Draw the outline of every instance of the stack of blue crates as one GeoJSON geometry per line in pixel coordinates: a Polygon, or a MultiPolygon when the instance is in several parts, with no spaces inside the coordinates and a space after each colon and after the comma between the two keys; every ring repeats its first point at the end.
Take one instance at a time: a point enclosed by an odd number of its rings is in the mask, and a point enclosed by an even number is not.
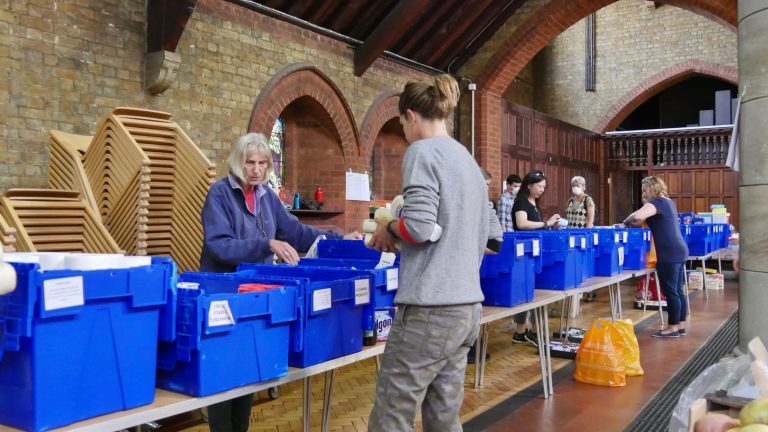
{"type": "Polygon", "coordinates": [[[191,282],[199,285],[197,289],[178,288],[178,322],[176,340],[172,342],[161,342],[159,347],[158,370],[158,387],[195,396],[204,396],[238,387],[284,376],[288,370],[289,336],[290,324],[297,320],[303,298],[299,297],[302,282],[296,279],[251,277],[230,273],[185,273],[181,275],[181,282],[191,282]],[[238,293],[239,285],[252,283],[264,283],[284,286],[264,291],[238,293]]]}
{"type": "Polygon", "coordinates": [[[586,252],[584,255],[584,271],[587,278],[595,277],[595,258],[598,252],[597,250],[599,245],[599,235],[596,228],[592,228],[590,229],[583,229],[587,235],[586,242],[586,252]]]}
{"type": "Polygon", "coordinates": [[[364,314],[363,323],[372,322],[375,311],[375,309],[393,307],[399,281],[399,266],[395,265],[379,268],[375,268],[379,264],[379,260],[366,260],[346,259],[324,258],[302,258],[298,264],[302,266],[315,267],[327,267],[345,269],[362,270],[370,274],[372,279],[371,301],[364,314]]]}
{"type": "Polygon", "coordinates": [[[619,230],[611,228],[602,228],[597,230],[599,241],[595,256],[595,276],[613,276],[621,272],[623,267],[623,235],[619,230]]]}
{"type": "Polygon", "coordinates": [[[363,317],[370,302],[372,281],[370,273],[366,271],[330,268],[281,266],[253,264],[241,264],[238,268],[238,274],[250,276],[291,278],[304,281],[301,295],[304,299],[301,318],[291,325],[291,351],[289,355],[289,365],[295,367],[307,367],[336,358],[362,351],[363,317]],[[299,341],[303,341],[303,346],[298,347],[299,341]]]}
{"type": "Polygon", "coordinates": [[[719,244],[719,248],[728,248],[729,246],[729,241],[731,233],[730,224],[718,224],[721,226],[721,230],[722,234],[721,243],[719,244]]]}
{"type": "MultiPolygon", "coordinates": [[[[379,261],[382,253],[373,249],[366,247],[363,240],[344,240],[329,239],[318,242],[317,257],[322,258],[357,259],[358,260],[372,260],[379,261]]],[[[397,254],[397,258],[395,262],[399,262],[399,254],[397,254]]]]}
{"type": "Polygon", "coordinates": [[[483,305],[510,307],[533,300],[537,262],[541,260],[541,254],[537,247],[540,239],[518,237],[512,232],[506,232],[504,236],[501,249],[498,254],[488,254],[484,256],[480,269],[481,286],[485,298],[483,305]]]}
{"type": "Polygon", "coordinates": [[[578,255],[576,249],[575,237],[571,236],[568,232],[559,230],[547,231],[514,232],[516,236],[535,238],[541,238],[541,271],[537,273],[535,287],[539,289],[566,290],[574,287],[581,282],[576,280],[576,270],[578,255]]]}
{"type": "Polygon", "coordinates": [[[628,234],[628,243],[626,246],[626,253],[623,268],[631,270],[639,270],[647,267],[647,256],[650,245],[650,230],[646,228],[632,228],[627,230],[628,234]]]}
{"type": "Polygon", "coordinates": [[[569,234],[569,247],[573,245],[575,260],[574,271],[575,269],[574,279],[576,286],[581,285],[582,282],[590,277],[593,272],[588,269],[590,252],[592,248],[589,244],[592,240],[590,237],[590,232],[585,229],[569,229],[565,230],[560,230],[569,234]]]}
{"type": "Polygon", "coordinates": [[[152,403],[155,395],[155,377],[160,309],[166,305],[175,285],[170,284],[175,275],[174,266],[167,261],[153,260],[152,265],[129,268],[85,271],[75,270],[40,271],[39,264],[12,264],[17,274],[17,286],[13,292],[0,296],[0,423],[29,431],[41,431],[60,427],[88,418],[152,403]]]}

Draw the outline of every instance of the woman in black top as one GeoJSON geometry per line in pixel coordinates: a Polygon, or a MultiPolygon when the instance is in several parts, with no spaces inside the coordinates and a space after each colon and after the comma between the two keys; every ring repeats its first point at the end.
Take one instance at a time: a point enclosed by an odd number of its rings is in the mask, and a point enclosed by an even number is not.
{"type": "MultiPolygon", "coordinates": [[[[534,170],[525,175],[512,209],[513,220],[513,227],[515,231],[522,231],[559,228],[560,214],[555,214],[545,221],[538,204],[539,199],[546,189],[546,179],[542,171],[534,170]]],[[[513,339],[513,343],[529,343],[536,346],[536,329],[532,323],[532,330],[526,330],[527,311],[515,315],[514,320],[517,326],[513,339]]]]}
{"type": "Polygon", "coordinates": [[[684,279],[685,264],[689,252],[687,246],[680,233],[677,210],[675,204],[668,196],[666,184],[659,177],[651,176],[643,179],[641,183],[644,206],[624,219],[624,224],[628,226],[636,226],[646,221],[651,231],[656,246],[658,282],[663,293],[667,300],[668,322],[668,327],[653,334],[653,337],[674,338],[686,335],[686,322],[688,307],[683,285],[684,279]]]}

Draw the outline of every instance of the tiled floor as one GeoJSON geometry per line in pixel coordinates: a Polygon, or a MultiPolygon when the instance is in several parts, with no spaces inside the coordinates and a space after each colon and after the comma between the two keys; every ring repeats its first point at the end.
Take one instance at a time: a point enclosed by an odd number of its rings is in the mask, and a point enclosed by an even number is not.
{"type": "MultiPolygon", "coordinates": [[[[677,340],[660,340],[650,337],[651,329],[657,329],[658,312],[632,310],[634,286],[627,285],[622,289],[625,316],[637,322],[648,319],[645,323],[648,330],[638,335],[641,351],[641,361],[646,373],[645,377],[629,378],[627,387],[609,388],[576,383],[569,377],[555,385],[555,396],[545,401],[541,396],[538,356],[534,347],[515,345],[510,342],[511,333],[502,329],[508,322],[497,322],[492,325],[489,349],[493,359],[486,367],[485,387],[473,389],[474,366],[468,367],[461,417],[464,422],[476,419],[472,424],[487,424],[488,428],[473,430],[510,431],[620,431],[643,405],[737,307],[737,286],[730,283],[725,291],[711,292],[707,303],[697,294],[692,294],[691,300],[694,313],[690,335],[677,340]],[[511,398],[528,387],[534,392],[530,400],[514,411],[501,416],[489,410],[511,398]]],[[[336,374],[329,428],[334,431],[365,431],[368,415],[372,406],[376,376],[375,362],[368,360],[338,370],[336,374]]],[[[270,401],[263,393],[253,410],[250,431],[301,431],[301,384],[282,385],[280,399],[270,401]]],[[[571,324],[577,327],[588,327],[594,317],[607,316],[609,311],[607,290],[602,290],[594,303],[583,303],[581,316],[571,324]]],[[[323,386],[322,375],[312,381],[311,430],[320,430],[323,386]]],[[[568,360],[553,358],[553,368],[557,370],[572,363],[568,360]]],[[[208,432],[208,425],[200,424],[183,430],[187,432],[208,432]]],[[[559,318],[552,318],[549,326],[554,330],[559,324],[559,318]]]]}

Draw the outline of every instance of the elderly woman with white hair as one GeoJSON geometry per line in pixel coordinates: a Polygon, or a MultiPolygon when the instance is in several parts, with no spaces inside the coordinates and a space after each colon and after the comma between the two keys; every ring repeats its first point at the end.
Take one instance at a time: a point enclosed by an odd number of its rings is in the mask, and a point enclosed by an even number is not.
{"type": "MultiPolygon", "coordinates": [[[[306,252],[320,234],[337,240],[341,235],[332,231],[322,231],[302,223],[293,215],[288,212],[279,198],[267,185],[269,174],[273,169],[271,150],[263,134],[247,133],[235,142],[228,158],[229,175],[217,181],[208,192],[201,216],[204,233],[204,243],[200,260],[200,272],[232,272],[242,262],[272,264],[275,256],[294,266],[299,260],[299,252],[306,252]]],[[[252,401],[252,394],[209,406],[209,424],[212,432],[243,432],[248,431],[252,401]]],[[[362,239],[360,233],[354,232],[343,237],[350,239],[362,239]]]]}
{"type": "Polygon", "coordinates": [[[567,228],[591,228],[594,226],[596,211],[596,206],[592,197],[586,194],[586,182],[583,176],[574,176],[571,181],[572,191],[573,197],[569,198],[565,214],[568,221],[567,228]]]}

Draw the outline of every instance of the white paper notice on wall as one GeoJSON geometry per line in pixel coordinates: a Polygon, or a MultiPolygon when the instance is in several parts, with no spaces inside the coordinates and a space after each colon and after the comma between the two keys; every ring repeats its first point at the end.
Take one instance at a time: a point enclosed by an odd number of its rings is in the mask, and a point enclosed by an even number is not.
{"type": "Polygon", "coordinates": [[[360,173],[346,172],[346,200],[357,201],[370,201],[370,190],[369,177],[367,173],[360,173]]]}
{"type": "Polygon", "coordinates": [[[83,280],[82,276],[71,277],[45,280],[43,283],[44,299],[45,310],[47,311],[77,306],[82,306],[84,303],[84,295],[83,280]]]}
{"type": "Polygon", "coordinates": [[[516,256],[519,257],[524,255],[524,244],[522,243],[518,243],[516,246],[516,256]]]}
{"type": "Polygon", "coordinates": [[[598,245],[599,243],[599,237],[598,233],[593,233],[594,237],[594,245],[598,245]]]}
{"type": "Polygon", "coordinates": [[[624,260],[624,249],[623,247],[619,247],[618,250],[618,256],[619,266],[623,266],[624,260]]]}
{"type": "Polygon", "coordinates": [[[355,305],[366,304],[370,303],[370,283],[367,278],[365,279],[361,279],[355,280],[355,305]]]}
{"type": "Polygon", "coordinates": [[[387,282],[386,291],[390,291],[398,289],[399,285],[399,271],[398,267],[393,269],[387,269],[386,274],[387,282]]]}
{"type": "Polygon", "coordinates": [[[313,292],[313,306],[312,310],[314,312],[331,308],[332,302],[332,293],[330,288],[326,288],[324,289],[320,289],[313,292]]]}
{"type": "Polygon", "coordinates": [[[221,301],[211,301],[208,313],[208,326],[213,327],[227,325],[235,325],[235,320],[230,308],[229,301],[223,300],[221,301]]]}
{"type": "Polygon", "coordinates": [[[540,252],[540,248],[539,241],[538,239],[534,239],[533,242],[533,256],[539,256],[540,252]]]}

